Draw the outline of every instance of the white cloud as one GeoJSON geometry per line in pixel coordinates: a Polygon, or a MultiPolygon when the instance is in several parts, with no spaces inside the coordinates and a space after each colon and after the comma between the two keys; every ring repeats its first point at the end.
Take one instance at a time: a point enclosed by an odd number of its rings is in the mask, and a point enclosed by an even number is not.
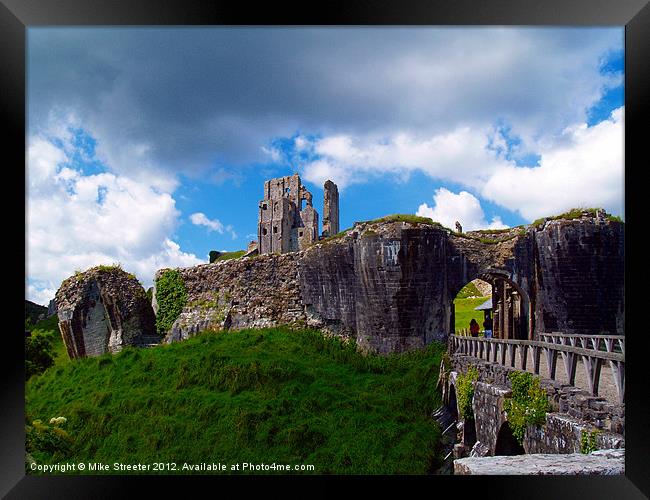
{"type": "Polygon", "coordinates": [[[193,224],[207,227],[209,231],[215,231],[221,234],[225,232],[230,233],[233,240],[237,238],[237,234],[231,225],[224,226],[218,219],[210,220],[204,213],[198,212],[190,215],[190,219],[193,224]]]}
{"type": "Polygon", "coordinates": [[[207,227],[209,231],[216,231],[220,233],[224,233],[224,227],[222,223],[218,219],[212,220],[208,219],[204,214],[199,212],[190,215],[191,222],[195,225],[202,225],[207,227]]]}
{"type": "Polygon", "coordinates": [[[31,284],[28,285],[27,294],[28,299],[37,304],[45,306],[48,306],[49,302],[54,296],[56,292],[56,289],[51,289],[38,287],[35,285],[31,284]]]}
{"type": "Polygon", "coordinates": [[[296,137],[294,141],[295,147],[297,151],[304,151],[310,148],[310,142],[308,139],[303,136],[300,135],[296,137]]]}
{"type": "Polygon", "coordinates": [[[502,165],[492,174],[480,191],[483,197],[510,209],[519,211],[525,219],[530,220],[563,212],[574,207],[603,207],[612,213],[623,214],[624,204],[624,137],[623,132],[624,108],[617,108],[609,119],[590,127],[585,124],[575,125],[566,129],[557,141],[540,150],[541,160],[538,168],[524,168],[511,165],[502,165]]]}
{"type": "Polygon", "coordinates": [[[146,287],[151,285],[154,273],[159,268],[195,265],[204,262],[193,254],[185,253],[170,237],[177,225],[179,214],[171,194],[160,190],[160,185],[153,185],[142,180],[106,172],[88,175],[69,164],[69,153],[75,148],[64,135],[60,144],[54,145],[42,136],[30,136],[28,152],[27,243],[26,271],[30,283],[27,289],[28,299],[44,304],[51,299],[63,280],[79,270],[102,264],[120,263],[123,269],[136,274],[146,287]]]}
{"type": "Polygon", "coordinates": [[[432,208],[425,203],[421,204],[418,209],[416,215],[425,217],[429,217],[433,220],[439,222],[444,226],[455,230],[455,221],[459,221],[464,231],[468,231],[487,228],[494,229],[508,228],[504,225],[499,217],[494,217],[490,223],[486,222],[483,210],[478,199],[470,193],[466,191],[462,191],[456,194],[445,188],[438,188],[433,196],[434,204],[432,208]]]}
{"type": "Polygon", "coordinates": [[[444,179],[459,183],[475,188],[480,187],[490,175],[500,167],[511,164],[511,162],[498,157],[493,150],[487,149],[488,138],[492,132],[492,128],[475,129],[464,125],[454,130],[427,137],[421,137],[403,132],[387,137],[355,137],[347,135],[338,135],[315,140],[314,150],[320,157],[316,160],[309,162],[303,166],[304,176],[307,180],[320,183],[329,177],[342,188],[351,183],[364,182],[371,176],[387,174],[401,175],[418,170],[432,177],[444,179]]]}
{"type": "MultiPolygon", "coordinates": [[[[321,185],[328,177],[338,184],[341,189],[350,184],[365,182],[374,176],[388,175],[402,179],[417,170],[436,180],[456,183],[472,189],[482,197],[514,212],[519,212],[524,219],[531,221],[539,217],[561,213],[573,207],[603,207],[612,213],[622,215],[624,206],[623,107],[613,112],[609,119],[592,126],[582,123],[565,128],[560,135],[535,142],[535,152],[540,156],[539,164],[531,167],[516,165],[514,161],[506,159],[507,142],[501,133],[493,128],[477,129],[466,127],[429,137],[420,137],[404,133],[382,138],[344,135],[327,136],[313,141],[313,150],[320,156],[302,165],[303,177],[307,180],[321,185]]],[[[479,219],[473,216],[468,219],[478,223],[479,219]]],[[[519,144],[517,148],[519,152],[526,147],[519,144]]]]}

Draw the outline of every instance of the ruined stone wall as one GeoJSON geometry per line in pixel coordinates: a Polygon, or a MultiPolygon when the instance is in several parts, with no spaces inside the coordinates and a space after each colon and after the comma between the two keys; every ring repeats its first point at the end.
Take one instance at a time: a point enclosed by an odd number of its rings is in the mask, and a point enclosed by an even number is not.
{"type": "Polygon", "coordinates": [[[535,306],[534,310],[536,331],[560,331],[571,334],[594,333],[624,335],[624,235],[622,223],[602,221],[594,217],[568,221],[549,221],[542,230],[531,231],[534,236],[534,266],[530,278],[535,280],[535,306]]]}
{"type": "Polygon", "coordinates": [[[396,223],[383,226],[359,226],[347,236],[333,243],[319,245],[305,252],[300,261],[300,279],[303,301],[313,316],[322,317],[324,324],[335,329],[339,325],[345,331],[354,330],[359,345],[364,349],[382,353],[395,352],[422,347],[434,340],[445,340],[449,327],[450,305],[443,299],[446,295],[447,241],[445,231],[435,226],[423,225],[416,227],[406,224],[396,223]]]}
{"type": "Polygon", "coordinates": [[[56,294],[57,311],[62,337],[70,358],[97,356],[107,352],[117,352],[127,345],[145,345],[154,342],[157,337],[155,333],[155,319],[153,310],[147,299],[145,291],[136,278],[118,268],[97,267],[82,273],[78,273],[64,281],[56,294]]]}
{"type": "Polygon", "coordinates": [[[598,333],[603,325],[622,325],[623,289],[622,225],[618,223],[597,224],[592,220],[550,222],[543,228],[514,229],[498,235],[502,241],[487,243],[470,234],[460,237],[435,224],[400,222],[360,223],[344,235],[315,243],[302,252],[233,260],[180,270],[191,284],[190,305],[178,324],[174,339],[209,326],[229,328],[278,324],[297,321],[341,335],[355,337],[359,345],[366,350],[384,353],[420,348],[434,340],[444,341],[452,328],[452,303],[457,292],[468,282],[486,273],[509,280],[525,294],[532,310],[536,329],[556,329],[574,333],[598,333]],[[226,289],[236,303],[219,296],[226,289]],[[200,302],[218,301],[212,306],[198,307],[200,302]],[[556,318],[556,328],[549,328],[549,317],[556,318]]]}
{"type": "MultiPolygon", "coordinates": [[[[187,304],[166,337],[166,342],[182,340],[200,331],[208,329],[215,330],[227,329],[258,328],[287,324],[305,324],[306,318],[300,297],[297,260],[300,254],[294,253],[278,255],[263,255],[252,258],[229,260],[187,268],[178,269],[187,291],[187,304]]],[[[156,274],[157,279],[162,270],[156,274]]]]}
{"type": "Polygon", "coordinates": [[[338,187],[332,181],[327,180],[324,185],[324,198],[323,221],[323,236],[333,236],[339,232],[339,198],[338,187]]]}
{"type": "Polygon", "coordinates": [[[508,232],[491,235],[478,231],[462,235],[451,234],[449,281],[450,301],[468,281],[487,273],[505,278],[525,293],[531,313],[533,332],[560,331],[564,333],[579,334],[602,333],[624,335],[624,224],[598,217],[590,213],[584,213],[580,217],[569,220],[549,220],[537,227],[515,228],[508,232]],[[498,243],[486,243],[489,238],[498,243]]]}

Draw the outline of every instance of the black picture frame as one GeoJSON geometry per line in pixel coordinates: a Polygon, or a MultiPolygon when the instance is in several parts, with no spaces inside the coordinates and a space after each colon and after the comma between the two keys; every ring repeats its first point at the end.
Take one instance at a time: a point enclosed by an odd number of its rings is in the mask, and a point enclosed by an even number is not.
{"type": "MultiPolygon", "coordinates": [[[[650,6],[646,0],[413,0],[387,1],[341,0],[297,6],[288,3],[262,2],[253,6],[242,2],[170,0],[0,0],[0,108],[8,130],[5,134],[5,173],[20,172],[20,165],[25,165],[25,82],[26,29],[31,26],[118,25],[545,25],[572,26],[625,26],[625,186],[626,242],[626,326],[633,334],[628,350],[626,402],[626,476],[598,477],[469,476],[391,477],[346,477],[336,489],[357,483],[364,488],[378,486],[383,489],[388,479],[403,491],[421,487],[432,494],[443,494],[444,488],[454,488],[448,495],[472,493],[483,498],[642,498],[650,496],[649,446],[646,401],[648,391],[644,384],[644,334],[638,316],[640,296],[632,293],[640,273],[634,265],[644,252],[641,224],[636,200],[640,198],[640,170],[649,164],[640,154],[650,95],[650,6]]],[[[0,494],[9,498],[103,498],[129,494],[137,484],[170,492],[172,477],[24,476],[24,338],[12,319],[10,331],[4,332],[0,448],[0,494]]],[[[201,483],[210,480],[210,489],[229,483],[239,489],[263,483],[258,478],[221,477],[173,477],[174,483],[190,480],[201,483]]],[[[299,478],[301,485],[324,492],[331,478],[320,476],[315,478],[276,476],[263,481],[285,488],[299,478]]],[[[19,235],[4,244],[13,248],[20,247],[19,235]]],[[[20,232],[20,223],[13,210],[4,212],[17,221],[15,230],[20,232]]]]}

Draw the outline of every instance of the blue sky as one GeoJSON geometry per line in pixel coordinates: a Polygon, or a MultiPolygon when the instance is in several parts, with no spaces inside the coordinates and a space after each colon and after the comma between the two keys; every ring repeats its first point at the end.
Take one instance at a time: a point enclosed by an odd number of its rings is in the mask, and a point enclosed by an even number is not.
{"type": "Polygon", "coordinates": [[[339,184],[341,227],[396,212],[427,215],[450,227],[459,219],[466,230],[518,225],[577,206],[601,206],[623,218],[624,28],[522,28],[500,27],[454,28],[412,28],[32,28],[28,29],[27,298],[43,305],[53,296],[61,281],[73,273],[101,263],[119,262],[149,287],[156,269],[206,263],[209,250],[239,250],[256,235],[257,205],[266,179],[298,172],[312,193],[316,209],[322,214],[322,183],[328,178],[339,184]]]}

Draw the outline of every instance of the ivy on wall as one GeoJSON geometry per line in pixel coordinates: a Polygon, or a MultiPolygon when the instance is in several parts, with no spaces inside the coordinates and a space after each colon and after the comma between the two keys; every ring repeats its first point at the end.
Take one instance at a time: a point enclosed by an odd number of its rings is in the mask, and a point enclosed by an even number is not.
{"type": "Polygon", "coordinates": [[[158,306],[158,311],[156,317],[156,327],[159,334],[164,335],[170,330],[174,322],[179,316],[187,302],[187,292],[182,278],[179,272],[175,270],[169,270],[162,273],[156,282],[156,299],[158,306]]]}
{"type": "Polygon", "coordinates": [[[597,441],[598,431],[595,429],[589,432],[582,430],[581,433],[581,453],[588,454],[598,449],[597,441]]]}
{"type": "Polygon", "coordinates": [[[467,420],[473,420],[474,416],[472,404],[474,393],[474,384],[478,379],[479,374],[477,367],[468,367],[466,374],[458,374],[456,378],[456,393],[459,410],[462,417],[467,420]]]}
{"type": "Polygon", "coordinates": [[[525,429],[530,425],[541,425],[545,423],[546,419],[546,414],[550,409],[550,405],[548,401],[546,391],[540,387],[540,381],[530,373],[526,372],[511,372],[509,376],[512,384],[512,397],[504,400],[504,409],[508,417],[508,421],[514,435],[520,444],[523,444],[523,440],[525,429]]]}

